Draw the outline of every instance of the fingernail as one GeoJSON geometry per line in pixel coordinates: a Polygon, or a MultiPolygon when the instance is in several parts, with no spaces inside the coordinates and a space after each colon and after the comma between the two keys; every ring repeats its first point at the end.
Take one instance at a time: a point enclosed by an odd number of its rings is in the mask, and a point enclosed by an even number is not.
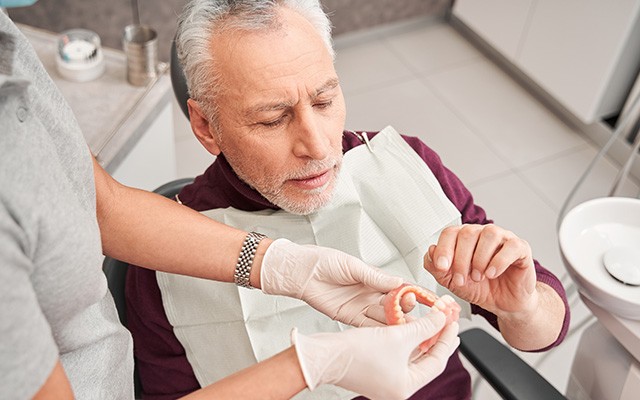
{"type": "Polygon", "coordinates": [[[495,277],[496,273],[496,268],[492,266],[489,266],[485,272],[485,276],[490,279],[492,279],[495,277]]]}
{"type": "Polygon", "coordinates": [[[482,275],[478,270],[474,269],[471,273],[471,279],[477,282],[481,281],[482,277],[482,275]]]}
{"type": "Polygon", "coordinates": [[[465,282],[465,279],[463,275],[459,273],[455,273],[453,278],[454,284],[457,286],[463,286],[465,282]]]}
{"type": "Polygon", "coordinates": [[[440,269],[446,269],[449,267],[449,263],[448,259],[444,256],[440,256],[437,261],[437,267],[440,269]]]}
{"type": "Polygon", "coordinates": [[[426,255],[427,259],[429,263],[433,263],[429,250],[428,252],[427,250],[426,255]]]}

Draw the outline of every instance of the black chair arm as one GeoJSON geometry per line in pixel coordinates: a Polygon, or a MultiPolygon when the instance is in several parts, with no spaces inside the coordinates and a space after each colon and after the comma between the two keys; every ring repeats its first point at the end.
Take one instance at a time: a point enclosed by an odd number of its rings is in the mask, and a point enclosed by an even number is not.
{"type": "Polygon", "coordinates": [[[536,371],[507,347],[481,328],[473,328],[460,333],[460,351],[479,373],[496,391],[504,400],[567,400],[562,394],[536,371]]]}

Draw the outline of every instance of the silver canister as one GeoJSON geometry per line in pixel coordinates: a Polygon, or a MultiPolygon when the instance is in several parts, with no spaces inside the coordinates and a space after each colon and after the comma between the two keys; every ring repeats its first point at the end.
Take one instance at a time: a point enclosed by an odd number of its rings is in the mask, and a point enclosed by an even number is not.
{"type": "Polygon", "coordinates": [[[126,72],[127,76],[127,80],[131,85],[138,86],[145,86],[157,77],[158,70],[158,53],[157,32],[150,27],[145,25],[129,25],[125,27],[123,35],[123,48],[126,56],[127,64],[126,72]]]}

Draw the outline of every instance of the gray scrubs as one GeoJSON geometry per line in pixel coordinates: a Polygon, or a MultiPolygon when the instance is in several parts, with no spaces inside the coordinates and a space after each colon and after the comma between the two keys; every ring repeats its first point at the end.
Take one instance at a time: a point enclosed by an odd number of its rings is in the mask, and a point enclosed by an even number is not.
{"type": "Polygon", "coordinates": [[[0,12],[0,398],[22,399],[32,397],[45,382],[56,362],[60,358],[77,399],[114,399],[133,398],[133,360],[130,334],[118,321],[114,304],[101,269],[101,249],[100,234],[96,220],[96,201],[90,153],[71,110],[50,79],[26,39],[4,13],[0,12]]]}

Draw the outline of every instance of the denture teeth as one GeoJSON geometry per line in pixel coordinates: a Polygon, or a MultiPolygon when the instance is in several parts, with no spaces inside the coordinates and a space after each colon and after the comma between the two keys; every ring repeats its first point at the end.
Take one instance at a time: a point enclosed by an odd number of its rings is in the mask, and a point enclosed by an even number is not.
{"type": "Polygon", "coordinates": [[[420,287],[406,284],[392,291],[384,305],[385,313],[388,323],[393,324],[403,324],[408,322],[407,316],[402,311],[400,303],[404,295],[408,293],[414,293],[417,302],[425,305],[431,307],[433,311],[441,311],[446,313],[450,317],[457,319],[460,308],[452,297],[447,295],[440,298],[430,290],[420,287]]]}

